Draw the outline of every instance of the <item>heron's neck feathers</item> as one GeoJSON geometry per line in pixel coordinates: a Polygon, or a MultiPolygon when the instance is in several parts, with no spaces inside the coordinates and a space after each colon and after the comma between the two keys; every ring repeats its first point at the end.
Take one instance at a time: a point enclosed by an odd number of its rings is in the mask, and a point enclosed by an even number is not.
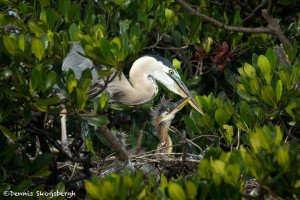
{"type": "Polygon", "coordinates": [[[129,105],[135,105],[142,104],[149,101],[154,98],[158,91],[158,87],[156,83],[155,79],[150,76],[150,69],[151,59],[138,59],[133,65],[130,71],[129,78],[130,76],[130,83],[122,72],[121,77],[118,76],[108,85],[109,91],[112,95],[112,102],[118,102],[129,105]]]}

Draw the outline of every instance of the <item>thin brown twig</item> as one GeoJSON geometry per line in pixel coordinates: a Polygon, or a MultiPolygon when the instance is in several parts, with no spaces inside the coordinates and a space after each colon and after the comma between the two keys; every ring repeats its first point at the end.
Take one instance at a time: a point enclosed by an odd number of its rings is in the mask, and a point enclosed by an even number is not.
{"type": "Polygon", "coordinates": [[[0,11],[0,15],[1,14],[5,13],[11,10],[12,2],[11,0],[10,3],[9,7],[5,10],[4,11],[0,11]]]}
{"type": "Polygon", "coordinates": [[[22,30],[20,27],[12,25],[8,25],[6,26],[0,26],[0,29],[4,29],[5,31],[14,30],[22,30]]]}
{"type": "Polygon", "coordinates": [[[265,5],[266,1],[267,0],[262,0],[260,4],[252,11],[252,13],[245,18],[243,19],[243,23],[244,22],[251,18],[265,5]]]}
{"type": "Polygon", "coordinates": [[[194,15],[210,23],[215,26],[225,30],[230,31],[248,33],[266,33],[271,34],[277,37],[281,43],[286,44],[287,44],[291,47],[292,47],[291,43],[288,39],[284,34],[280,27],[280,25],[276,22],[275,21],[271,14],[270,10],[272,10],[275,3],[271,0],[269,0],[273,2],[270,2],[267,9],[262,9],[262,14],[265,20],[267,21],[268,25],[265,27],[260,27],[256,28],[232,26],[227,25],[216,20],[206,15],[205,15],[194,9],[188,4],[182,0],[174,0],[181,5],[190,12],[190,14],[194,15]]]}
{"type": "Polygon", "coordinates": [[[231,26],[227,25],[216,20],[201,13],[191,7],[185,2],[181,0],[176,0],[176,2],[177,2],[190,12],[190,14],[191,14],[204,19],[206,21],[220,28],[225,30],[238,32],[251,33],[271,33],[269,29],[270,28],[265,27],[261,28],[255,28],[231,26]]]}
{"type": "Polygon", "coordinates": [[[143,130],[140,130],[139,136],[136,149],[135,154],[135,155],[139,154],[141,148],[143,136],[143,130]]]}

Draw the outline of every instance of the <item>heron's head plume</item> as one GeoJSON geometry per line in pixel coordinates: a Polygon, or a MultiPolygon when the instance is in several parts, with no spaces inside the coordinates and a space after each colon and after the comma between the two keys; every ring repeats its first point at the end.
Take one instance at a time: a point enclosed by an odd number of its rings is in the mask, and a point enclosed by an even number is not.
{"type": "Polygon", "coordinates": [[[200,107],[187,88],[181,79],[181,78],[177,71],[170,61],[160,56],[156,55],[146,55],[137,60],[134,65],[139,66],[137,65],[144,66],[145,66],[145,72],[146,70],[145,76],[147,76],[155,79],[161,83],[165,86],[171,91],[185,98],[186,97],[191,97],[188,103],[194,107],[197,111],[203,115],[205,115],[204,114],[200,107]]]}

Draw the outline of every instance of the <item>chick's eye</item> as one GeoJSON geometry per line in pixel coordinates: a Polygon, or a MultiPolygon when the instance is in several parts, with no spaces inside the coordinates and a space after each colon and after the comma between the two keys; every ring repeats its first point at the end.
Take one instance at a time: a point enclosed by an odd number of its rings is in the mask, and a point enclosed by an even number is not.
{"type": "Polygon", "coordinates": [[[175,72],[172,70],[170,70],[169,73],[171,75],[175,72]]]}

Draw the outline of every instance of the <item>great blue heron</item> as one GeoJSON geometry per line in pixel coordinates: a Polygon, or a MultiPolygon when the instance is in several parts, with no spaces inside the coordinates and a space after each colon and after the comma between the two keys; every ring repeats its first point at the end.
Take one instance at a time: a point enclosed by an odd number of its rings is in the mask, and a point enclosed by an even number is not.
{"type": "MultiPolygon", "coordinates": [[[[191,105],[200,113],[204,115],[201,109],[181,79],[178,73],[172,64],[165,58],[155,55],[146,55],[141,57],[134,62],[129,73],[129,82],[122,72],[120,79],[118,75],[108,84],[106,90],[111,94],[110,102],[117,102],[128,105],[137,105],[145,103],[153,99],[158,92],[158,87],[156,80],[161,83],[173,92],[183,97],[192,97],[187,101],[191,105]]],[[[100,96],[99,92],[103,85],[103,78],[99,77],[96,69],[91,60],[79,54],[85,54],[83,49],[78,42],[74,42],[71,52],[67,55],[63,61],[62,70],[64,71],[73,70],[76,78],[79,79],[82,73],[86,68],[90,68],[92,73],[92,83],[91,88],[87,95],[93,97],[100,96]]],[[[65,143],[67,139],[65,122],[66,116],[62,114],[62,143],[65,143]]]]}
{"type": "Polygon", "coordinates": [[[172,120],[177,112],[181,110],[184,106],[191,98],[192,97],[187,97],[175,103],[169,101],[163,100],[152,110],[152,115],[153,123],[158,134],[159,134],[160,140],[159,144],[157,148],[157,153],[171,153],[173,148],[168,146],[172,146],[172,141],[168,134],[169,128],[172,120]]]}

